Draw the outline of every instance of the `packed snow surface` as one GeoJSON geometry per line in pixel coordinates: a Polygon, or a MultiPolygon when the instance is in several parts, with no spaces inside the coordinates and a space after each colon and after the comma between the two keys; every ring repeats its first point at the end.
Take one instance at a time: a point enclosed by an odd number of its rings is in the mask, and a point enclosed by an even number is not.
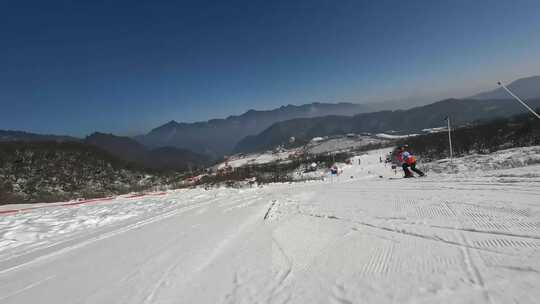
{"type": "MultiPolygon", "coordinates": [[[[123,197],[108,201],[71,206],[54,206],[0,216],[0,303],[364,303],[538,303],[540,288],[540,165],[523,162],[524,167],[469,171],[465,165],[455,174],[440,174],[430,170],[426,178],[402,179],[401,175],[378,161],[387,150],[377,150],[357,157],[338,177],[314,182],[272,185],[261,188],[170,191],[161,196],[123,197]]],[[[505,153],[492,156],[493,163],[505,153]]],[[[519,149],[509,153],[518,156],[519,149]]]]}

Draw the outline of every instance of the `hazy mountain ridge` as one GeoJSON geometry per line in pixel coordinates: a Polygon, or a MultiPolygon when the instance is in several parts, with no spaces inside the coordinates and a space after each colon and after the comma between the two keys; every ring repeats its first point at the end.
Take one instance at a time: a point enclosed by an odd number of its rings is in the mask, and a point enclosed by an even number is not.
{"type": "Polygon", "coordinates": [[[84,143],[96,146],[119,158],[139,164],[147,168],[162,170],[171,170],[182,171],[197,167],[201,167],[208,164],[209,158],[203,155],[195,153],[189,150],[172,147],[163,147],[154,149],[150,149],[131,138],[96,132],[84,139],[84,143]]]}
{"type": "MultiPolygon", "coordinates": [[[[289,136],[294,136],[300,141],[306,141],[312,137],[352,132],[383,132],[389,130],[413,131],[422,128],[441,125],[441,120],[448,115],[455,116],[456,124],[514,114],[522,110],[518,104],[509,98],[501,87],[495,90],[478,94],[468,99],[450,99],[426,105],[409,108],[414,104],[424,104],[426,100],[406,99],[410,101],[404,105],[405,99],[388,102],[359,104],[349,103],[314,103],[297,106],[289,105],[270,110],[250,110],[240,115],[235,115],[222,119],[212,119],[203,122],[185,123],[171,121],[152,130],[147,134],[132,138],[97,132],[83,139],[68,136],[44,135],[20,131],[0,131],[0,142],[20,141],[25,142],[78,142],[96,146],[124,160],[141,164],[149,168],[177,170],[185,170],[191,167],[207,164],[210,158],[216,158],[235,152],[267,149],[288,141],[289,136]],[[394,110],[397,108],[410,109],[404,110],[394,110]]],[[[508,86],[526,100],[532,100],[531,106],[537,106],[536,101],[530,96],[540,97],[540,75],[516,80],[508,86]]]]}
{"type": "MultiPolygon", "coordinates": [[[[454,126],[458,126],[477,121],[485,121],[500,117],[508,117],[525,111],[522,106],[513,100],[484,100],[462,99],[448,99],[428,105],[407,110],[385,111],[360,114],[351,117],[341,116],[331,116],[314,118],[296,119],[277,123],[255,136],[248,136],[240,142],[235,149],[236,152],[252,152],[270,149],[276,146],[287,143],[290,137],[295,137],[298,143],[304,143],[315,137],[349,133],[374,132],[382,132],[393,130],[413,133],[423,129],[444,126],[446,117],[450,116],[454,126]]],[[[540,99],[529,100],[530,105],[534,107],[540,107],[540,99]]]]}
{"type": "Polygon", "coordinates": [[[116,136],[117,135],[96,132],[83,139],[84,143],[96,146],[116,156],[129,161],[136,161],[141,159],[147,153],[147,148],[143,145],[132,139],[128,137],[116,136]]]}
{"type": "Polygon", "coordinates": [[[42,143],[77,143],[81,144],[81,150],[86,145],[89,151],[93,151],[92,147],[97,147],[102,150],[121,160],[134,163],[149,169],[182,171],[207,165],[209,161],[209,157],[184,149],[180,149],[172,147],[164,147],[157,149],[150,149],[130,137],[118,136],[111,134],[96,132],[82,139],[68,136],[44,135],[18,131],[6,131],[0,130],[0,142],[25,144],[42,143]]]}
{"type": "MultiPolygon", "coordinates": [[[[239,142],[235,148],[234,152],[247,152],[268,149],[287,142],[292,136],[301,141],[306,141],[313,137],[353,132],[381,132],[392,130],[413,131],[442,125],[441,120],[450,115],[457,124],[461,124],[478,120],[487,120],[499,117],[507,117],[521,112],[526,111],[501,88],[477,94],[469,98],[461,99],[448,99],[437,102],[419,106],[405,110],[390,110],[394,106],[403,105],[399,102],[382,103],[379,107],[381,111],[359,114],[352,117],[323,117],[307,119],[286,121],[273,125],[256,135],[250,135],[239,142]]],[[[540,75],[517,79],[508,86],[511,90],[524,99],[533,107],[539,107],[540,89],[540,75]]],[[[375,109],[377,104],[366,104],[366,106],[375,109]]],[[[416,104],[423,104],[423,100],[417,100],[416,104]]]]}
{"type": "Polygon", "coordinates": [[[0,130],[0,142],[10,142],[14,141],[33,142],[62,142],[74,141],[76,142],[81,140],[75,137],[59,135],[39,134],[32,133],[23,131],[9,130],[0,130]]]}
{"type": "Polygon", "coordinates": [[[228,117],[224,119],[213,119],[205,122],[187,123],[170,122],[154,129],[145,135],[137,136],[137,140],[147,146],[152,147],[172,146],[187,149],[217,157],[230,153],[238,142],[244,137],[258,133],[275,123],[295,118],[312,117],[331,115],[349,115],[369,111],[369,107],[365,105],[349,103],[339,103],[335,104],[323,103],[313,103],[299,106],[290,105],[271,110],[263,111],[250,110],[241,115],[228,117]]]}
{"type": "MultiPolygon", "coordinates": [[[[513,82],[507,86],[510,90],[514,92],[517,96],[523,99],[532,99],[540,97],[540,76],[530,76],[532,77],[521,78],[513,82]]],[[[485,92],[471,96],[470,99],[479,99],[483,100],[490,99],[507,99],[512,97],[502,88],[498,88],[491,91],[485,92]]]]}

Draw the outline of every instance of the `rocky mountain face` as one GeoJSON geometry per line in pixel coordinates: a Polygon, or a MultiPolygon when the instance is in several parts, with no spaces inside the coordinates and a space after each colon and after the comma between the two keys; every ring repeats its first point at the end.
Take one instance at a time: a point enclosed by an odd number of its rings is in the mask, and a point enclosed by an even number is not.
{"type": "Polygon", "coordinates": [[[163,147],[168,146],[186,149],[216,157],[231,153],[238,142],[247,136],[257,134],[276,122],[297,118],[316,117],[330,115],[352,115],[368,111],[369,107],[363,105],[348,103],[329,104],[325,103],[314,103],[300,106],[290,105],[267,111],[259,111],[251,110],[239,116],[231,116],[225,119],[215,119],[204,122],[190,123],[180,123],[173,121],[154,129],[146,135],[136,137],[137,141],[149,147],[163,147]]]}

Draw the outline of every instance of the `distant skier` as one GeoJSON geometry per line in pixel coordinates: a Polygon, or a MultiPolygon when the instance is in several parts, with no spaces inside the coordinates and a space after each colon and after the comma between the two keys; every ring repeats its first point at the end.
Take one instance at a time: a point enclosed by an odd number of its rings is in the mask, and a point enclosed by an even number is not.
{"type": "Polygon", "coordinates": [[[335,164],[331,166],[330,171],[330,180],[332,183],[336,181],[339,174],[339,170],[336,164],[335,164]]]}
{"type": "Polygon", "coordinates": [[[392,152],[389,152],[389,154],[385,156],[385,159],[384,162],[386,168],[387,164],[392,163],[392,152]]]}
{"type": "Polygon", "coordinates": [[[413,154],[408,151],[408,145],[405,145],[400,148],[400,152],[398,154],[398,159],[402,166],[405,176],[403,177],[408,178],[414,177],[413,173],[409,170],[411,170],[415,172],[420,176],[424,176],[425,174],[420,170],[416,168],[416,158],[413,154]]]}

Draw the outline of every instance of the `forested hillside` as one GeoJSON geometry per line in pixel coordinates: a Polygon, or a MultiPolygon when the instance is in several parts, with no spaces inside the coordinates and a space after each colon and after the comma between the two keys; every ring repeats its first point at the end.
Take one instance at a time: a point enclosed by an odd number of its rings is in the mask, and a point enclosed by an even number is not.
{"type": "MultiPolygon", "coordinates": [[[[517,147],[540,145],[540,120],[528,114],[524,114],[509,118],[497,120],[489,123],[459,128],[452,132],[453,151],[455,156],[462,156],[473,153],[487,154],[499,150],[517,147]]],[[[399,145],[408,144],[415,153],[421,156],[423,160],[427,161],[449,157],[449,143],[447,131],[431,134],[413,137],[400,141],[399,145]]]]}
{"type": "Polygon", "coordinates": [[[54,142],[33,143],[15,142],[0,143],[0,204],[23,202],[42,202],[61,201],[78,198],[92,198],[143,190],[158,186],[165,187],[180,181],[180,174],[166,174],[156,171],[150,171],[121,160],[95,147],[73,142],[58,143],[54,142]]]}

